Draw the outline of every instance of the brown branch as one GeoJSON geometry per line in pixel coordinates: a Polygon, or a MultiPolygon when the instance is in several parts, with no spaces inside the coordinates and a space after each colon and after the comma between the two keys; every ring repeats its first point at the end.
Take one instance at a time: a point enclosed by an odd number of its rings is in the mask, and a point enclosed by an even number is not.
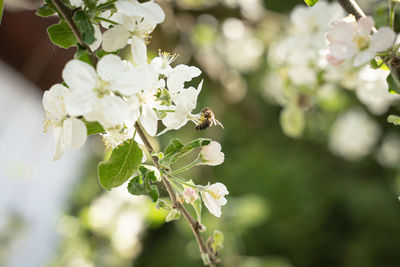
{"type": "Polygon", "coordinates": [[[69,26],[75,37],[80,45],[88,51],[89,53],[90,58],[93,64],[96,65],[98,60],[97,61],[97,56],[92,52],[90,48],[83,40],[80,32],[77,26],[73,20],[73,15],[72,11],[65,7],[65,5],[59,0],[51,0],[51,1],[61,16],[66,22],[69,26]]]}
{"type": "MultiPolygon", "coordinates": [[[[208,250],[201,236],[200,231],[202,228],[201,224],[194,219],[183,205],[177,198],[175,193],[168,179],[162,174],[162,181],[164,184],[173,203],[173,208],[177,209],[181,212],[183,216],[188,222],[196,238],[201,254],[208,254],[211,262],[210,265],[211,267],[215,265],[221,261],[215,257],[215,255],[208,250]]],[[[137,121],[134,126],[136,130],[143,142],[146,148],[152,159],[153,163],[157,168],[161,172],[163,168],[162,168],[158,162],[158,157],[153,155],[154,150],[147,137],[140,126],[137,121]]]]}
{"type": "Polygon", "coordinates": [[[359,6],[355,1],[356,0],[337,0],[338,2],[347,13],[355,16],[357,20],[361,18],[366,17],[365,13],[362,10],[359,6]]]}

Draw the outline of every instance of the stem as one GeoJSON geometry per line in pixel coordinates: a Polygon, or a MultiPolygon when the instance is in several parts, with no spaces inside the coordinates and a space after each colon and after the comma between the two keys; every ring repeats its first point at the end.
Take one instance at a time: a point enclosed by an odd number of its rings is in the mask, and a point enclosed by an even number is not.
{"type": "Polygon", "coordinates": [[[97,59],[96,55],[92,52],[89,46],[85,43],[84,42],[81,36],[81,34],[77,26],[73,20],[73,13],[67,8],[64,5],[60,0],[50,0],[56,8],[59,13],[69,26],[70,28],[77,40],[80,45],[90,52],[89,55],[92,62],[95,66],[97,63],[97,59]]]}
{"type": "Polygon", "coordinates": [[[101,21],[107,22],[114,25],[119,24],[116,22],[111,20],[98,16],[97,16],[93,19],[100,21],[101,21]]]}
{"type": "Polygon", "coordinates": [[[390,28],[394,30],[395,11],[397,4],[397,2],[393,2],[392,0],[389,0],[389,12],[390,18],[389,16],[390,20],[390,28]]]}
{"type": "MultiPolygon", "coordinates": [[[[200,252],[203,254],[208,254],[211,262],[210,265],[212,267],[216,266],[217,263],[219,263],[219,259],[216,258],[215,255],[208,250],[205,243],[200,234],[201,227],[200,223],[195,220],[189,213],[183,205],[183,204],[179,202],[169,180],[162,174],[162,180],[172,201],[173,207],[179,209],[184,218],[186,219],[192,229],[196,239],[199,246],[200,252]]],[[[143,142],[148,152],[151,156],[154,166],[162,173],[163,169],[158,162],[158,157],[153,155],[154,150],[147,137],[140,126],[137,121],[134,126],[136,130],[143,142]]]]}
{"type": "Polygon", "coordinates": [[[201,163],[200,157],[198,157],[198,158],[189,164],[183,167],[172,172],[170,173],[173,175],[175,175],[186,171],[191,168],[196,166],[200,164],[198,163],[201,163]]]}

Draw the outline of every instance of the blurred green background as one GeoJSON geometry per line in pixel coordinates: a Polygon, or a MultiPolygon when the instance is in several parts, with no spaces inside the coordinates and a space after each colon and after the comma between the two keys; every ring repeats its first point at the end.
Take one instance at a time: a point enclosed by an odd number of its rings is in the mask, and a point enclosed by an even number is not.
{"type": "MultiPolygon", "coordinates": [[[[230,193],[221,218],[216,218],[203,209],[204,223],[208,229],[204,236],[210,235],[213,229],[221,230],[225,235],[225,245],[220,255],[223,260],[222,266],[235,267],[334,267],[400,267],[400,204],[397,198],[400,188],[398,168],[379,165],[372,154],[353,163],[334,155],[326,148],[327,135],[306,131],[303,138],[295,140],[284,135],[279,124],[280,107],[265,102],[262,93],[262,81],[268,68],[266,55],[270,42],[281,35],[287,24],[287,16],[296,4],[304,5],[302,1],[282,1],[264,0],[261,19],[253,17],[262,7],[259,1],[178,0],[161,2],[168,20],[154,32],[150,48],[155,56],[158,48],[180,54],[175,64],[183,63],[199,66],[205,73],[193,83],[205,80],[197,109],[210,106],[225,128],[214,127],[204,132],[196,132],[191,124],[178,131],[172,131],[153,141],[163,149],[171,138],[180,137],[184,142],[196,137],[210,137],[220,142],[226,156],[224,164],[213,168],[203,166],[186,175],[199,184],[219,181],[226,184],[230,193]],[[221,40],[223,24],[228,18],[236,18],[249,28],[252,36],[258,40],[252,51],[259,50],[255,55],[237,59],[245,65],[242,69],[231,62],[235,56],[227,41],[221,40]]],[[[110,197],[100,187],[97,181],[97,164],[103,154],[93,147],[93,156],[88,158],[81,178],[75,186],[60,224],[61,239],[57,254],[50,261],[50,266],[138,266],[143,267],[166,266],[202,266],[196,242],[186,222],[162,223],[166,214],[156,210],[149,201],[143,199],[133,205],[127,200],[110,197]],[[133,244],[115,245],[122,240],[113,227],[95,223],[108,213],[108,206],[112,204],[115,217],[104,221],[116,221],[122,213],[133,210],[140,218],[133,244]]],[[[394,126],[386,124],[383,116],[377,118],[382,127],[398,132],[394,126]]],[[[95,145],[101,147],[101,140],[94,140],[95,145]]]]}

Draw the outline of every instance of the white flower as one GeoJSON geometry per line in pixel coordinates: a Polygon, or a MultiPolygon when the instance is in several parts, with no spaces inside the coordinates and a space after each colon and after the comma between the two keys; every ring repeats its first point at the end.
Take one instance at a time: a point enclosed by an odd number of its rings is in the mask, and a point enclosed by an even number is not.
{"type": "Polygon", "coordinates": [[[354,58],[354,66],[359,66],[366,63],[374,58],[377,52],[380,52],[390,48],[393,44],[395,39],[395,33],[388,27],[382,27],[375,33],[371,35],[374,24],[373,18],[369,17],[362,18],[356,21],[354,16],[350,15],[349,16],[340,21],[336,21],[332,24],[333,28],[329,30],[326,36],[327,40],[330,42],[329,49],[329,53],[327,56],[327,60],[332,64],[336,65],[341,63],[345,59],[354,58]]]}
{"type": "Polygon", "coordinates": [[[377,115],[381,115],[385,113],[393,103],[400,100],[400,96],[395,94],[391,94],[388,90],[388,85],[386,79],[390,72],[380,69],[373,69],[368,65],[359,72],[359,84],[356,90],[356,94],[360,101],[367,106],[367,107],[373,114],[377,115]]]}
{"type": "Polygon", "coordinates": [[[182,89],[179,94],[178,94],[172,99],[175,105],[175,112],[168,112],[166,116],[162,121],[166,128],[161,132],[158,135],[162,134],[169,130],[175,129],[175,130],[180,128],[184,126],[190,120],[196,121],[196,116],[192,115],[192,110],[196,108],[198,96],[201,91],[203,81],[201,81],[197,89],[191,87],[187,89],[182,89]]]}
{"type": "Polygon", "coordinates": [[[56,160],[60,159],[66,149],[76,150],[83,146],[86,141],[87,136],[87,132],[85,124],[81,120],[67,116],[65,105],[65,99],[68,94],[68,89],[59,83],[50,88],[50,90],[45,92],[43,96],[43,105],[46,112],[47,124],[46,126],[52,128],[55,141],[56,141],[56,150],[52,160],[56,160]]]}
{"type": "Polygon", "coordinates": [[[191,187],[186,187],[184,191],[184,198],[187,204],[188,203],[192,203],[198,198],[198,194],[197,194],[196,190],[195,190],[191,187]]]}
{"type": "Polygon", "coordinates": [[[84,62],[77,60],[72,60],[66,64],[62,74],[65,81],[69,87],[71,92],[66,101],[66,110],[69,115],[76,116],[82,115],[89,121],[98,121],[106,128],[113,127],[116,125],[121,124],[128,119],[129,109],[127,103],[120,97],[114,93],[130,95],[136,92],[134,87],[135,81],[126,70],[130,69],[127,62],[123,62],[120,58],[114,55],[108,55],[99,60],[97,67],[97,71],[90,65],[84,62]]]}
{"type": "Polygon", "coordinates": [[[130,42],[132,42],[132,37],[138,37],[137,41],[142,42],[144,46],[146,41],[157,24],[163,22],[165,18],[165,14],[159,5],[152,1],[141,3],[135,0],[120,0],[115,3],[118,12],[112,15],[109,19],[120,24],[108,30],[103,35],[103,50],[110,52],[123,48],[130,42]]]}
{"type": "Polygon", "coordinates": [[[313,8],[309,8],[303,5],[299,5],[294,8],[290,15],[290,19],[292,27],[292,34],[300,35],[304,38],[308,40],[310,46],[317,48],[325,48],[326,44],[326,40],[324,38],[324,33],[329,29],[329,25],[333,20],[337,20],[343,17],[344,13],[342,7],[337,3],[328,3],[324,1],[319,1],[313,8]]]}
{"type": "Polygon", "coordinates": [[[341,115],[333,125],[329,139],[329,148],[333,153],[343,157],[348,160],[357,160],[369,154],[371,150],[374,146],[380,134],[380,129],[376,122],[369,117],[365,112],[358,110],[351,110],[342,115],[341,115]]]}
{"type": "Polygon", "coordinates": [[[207,165],[214,166],[222,164],[224,161],[224,154],[221,150],[221,146],[218,142],[214,141],[211,142],[211,143],[203,147],[200,153],[200,157],[203,163],[207,165]]]}
{"type": "Polygon", "coordinates": [[[161,52],[159,49],[159,56],[154,58],[151,62],[151,66],[152,65],[156,68],[159,73],[168,77],[173,70],[173,69],[170,65],[177,57],[177,55],[176,54],[172,54],[165,52],[161,52]]]}
{"type": "Polygon", "coordinates": [[[212,214],[217,217],[220,217],[222,213],[221,210],[221,206],[224,206],[227,202],[226,198],[224,196],[228,194],[230,194],[229,193],[225,185],[221,183],[216,183],[211,185],[209,184],[202,189],[201,194],[204,203],[207,208],[210,212],[212,214]]]}
{"type": "Polygon", "coordinates": [[[173,69],[169,75],[168,79],[167,80],[167,86],[169,91],[172,95],[177,94],[183,89],[184,89],[185,82],[191,81],[193,78],[198,76],[202,73],[201,72],[197,67],[184,65],[185,64],[180,64],[173,69]]]}

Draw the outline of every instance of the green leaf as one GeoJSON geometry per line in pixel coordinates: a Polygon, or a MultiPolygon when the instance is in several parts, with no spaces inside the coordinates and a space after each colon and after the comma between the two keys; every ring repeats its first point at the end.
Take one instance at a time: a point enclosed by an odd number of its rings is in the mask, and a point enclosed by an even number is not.
{"type": "Polygon", "coordinates": [[[178,139],[176,138],[171,140],[170,141],[170,142],[166,149],[165,150],[164,154],[167,155],[169,155],[175,153],[185,145],[178,139]]]}
{"type": "Polygon", "coordinates": [[[319,0],[304,0],[306,4],[310,7],[314,6],[319,0]]]}
{"type": "Polygon", "coordinates": [[[209,144],[211,141],[210,139],[200,138],[197,139],[185,145],[183,145],[181,141],[177,139],[172,139],[166,149],[164,153],[164,157],[158,161],[160,164],[167,167],[171,164],[176,162],[177,160],[186,155],[196,148],[204,146],[209,144]]]}
{"type": "Polygon", "coordinates": [[[56,10],[53,7],[46,3],[42,6],[40,6],[35,14],[42,17],[48,17],[53,15],[56,14],[56,10]]]}
{"type": "Polygon", "coordinates": [[[1,25],[3,10],[4,8],[4,4],[3,0],[0,0],[0,23],[1,25]]]}
{"type": "Polygon", "coordinates": [[[95,121],[89,121],[83,120],[86,126],[87,130],[87,135],[94,135],[102,133],[106,132],[105,131],[103,127],[99,122],[95,121]]]}
{"type": "Polygon", "coordinates": [[[66,22],[62,21],[58,24],[57,24],[50,26],[47,30],[50,39],[53,43],[62,48],[66,49],[76,45],[77,41],[73,33],[66,22]]]}
{"type": "Polygon", "coordinates": [[[119,51],[119,50],[111,52],[107,52],[102,49],[100,49],[96,51],[96,54],[99,59],[105,56],[106,55],[111,54],[118,55],[119,51]]]}
{"type": "Polygon", "coordinates": [[[388,88],[390,93],[396,94],[400,94],[400,81],[391,73],[387,78],[388,88]]]}
{"type": "Polygon", "coordinates": [[[136,142],[132,138],[113,150],[110,158],[105,162],[101,162],[98,167],[98,174],[100,183],[104,189],[109,190],[114,187],[117,187],[121,185],[131,177],[138,169],[141,163],[143,155],[142,151],[136,142]]]}
{"type": "Polygon", "coordinates": [[[94,28],[88,16],[84,11],[80,10],[79,10],[75,12],[74,18],[73,18],[82,35],[82,38],[83,42],[89,45],[93,43],[96,39],[94,35],[94,28]]]}
{"type": "Polygon", "coordinates": [[[94,9],[96,6],[97,0],[83,0],[84,3],[86,7],[90,10],[94,9]]]}
{"type": "Polygon", "coordinates": [[[151,198],[153,202],[157,202],[159,198],[159,193],[158,188],[155,184],[151,184],[157,182],[157,178],[155,174],[155,171],[148,168],[142,165],[143,166],[140,166],[138,174],[133,178],[131,180],[128,185],[128,190],[131,194],[136,195],[147,195],[151,198]]]}

